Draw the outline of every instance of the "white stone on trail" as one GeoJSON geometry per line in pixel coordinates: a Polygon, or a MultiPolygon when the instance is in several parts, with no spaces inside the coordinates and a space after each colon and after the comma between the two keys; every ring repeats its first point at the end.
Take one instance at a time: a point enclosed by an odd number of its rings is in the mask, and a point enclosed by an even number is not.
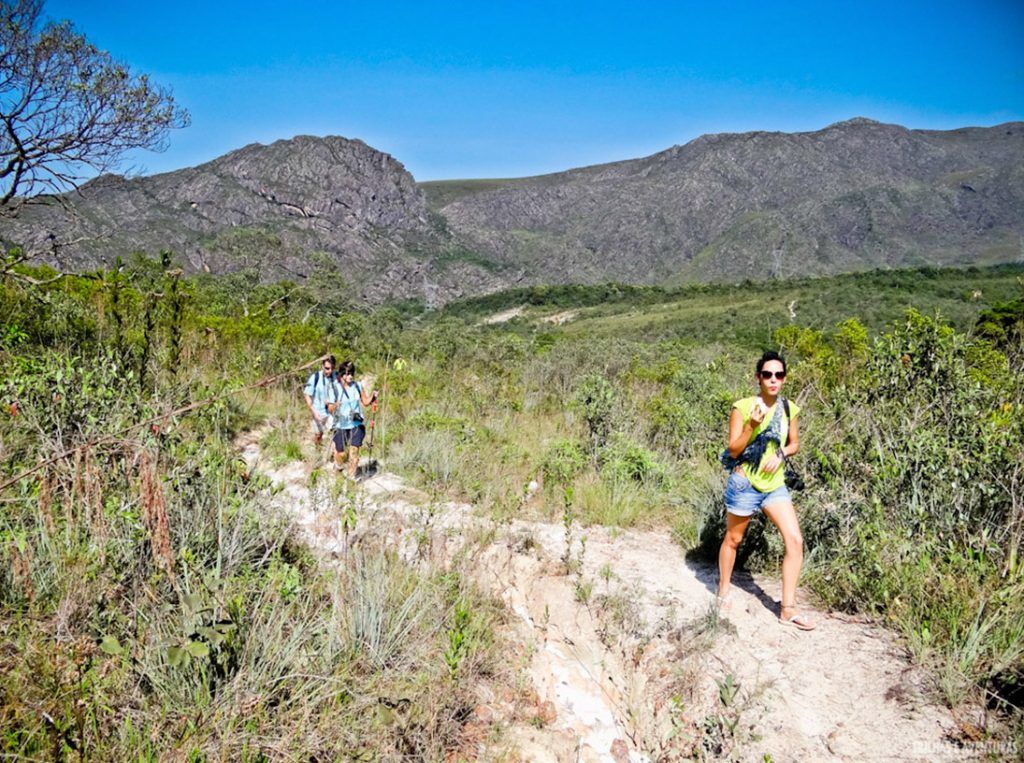
{"type": "MultiPolygon", "coordinates": [[[[565,528],[560,524],[519,521],[501,525],[479,516],[466,504],[433,501],[392,473],[379,472],[359,483],[360,511],[354,538],[370,532],[387,539],[408,561],[447,565],[466,547],[471,551],[470,571],[480,585],[501,599],[513,615],[507,636],[527,658],[525,670],[536,696],[536,713],[517,707],[515,717],[502,719],[504,745],[512,744],[522,761],[639,761],[678,760],[679,742],[726,717],[736,719],[735,729],[714,757],[758,761],[947,761],[965,757],[953,742],[957,726],[948,710],[928,701],[924,679],[889,633],[876,626],[818,612],[808,612],[819,626],[809,633],[780,625],[777,619],[778,583],[767,579],[740,578],[731,595],[732,608],[712,639],[701,649],[692,646],[713,601],[718,572],[710,566],[688,562],[667,533],[573,527],[575,555],[582,535],[587,539],[577,573],[565,573],[565,528]],[[739,685],[731,705],[723,706],[724,685],[739,685]]],[[[274,469],[260,463],[260,430],[238,439],[245,463],[269,476],[279,488],[274,502],[293,517],[299,531],[313,549],[331,559],[345,550],[336,523],[319,516],[309,489],[308,466],[298,462],[274,469]]]]}
{"type": "Polygon", "coordinates": [[[366,480],[362,483],[364,489],[370,496],[384,496],[394,493],[400,493],[409,489],[397,475],[383,472],[375,475],[371,478],[366,480]]]}

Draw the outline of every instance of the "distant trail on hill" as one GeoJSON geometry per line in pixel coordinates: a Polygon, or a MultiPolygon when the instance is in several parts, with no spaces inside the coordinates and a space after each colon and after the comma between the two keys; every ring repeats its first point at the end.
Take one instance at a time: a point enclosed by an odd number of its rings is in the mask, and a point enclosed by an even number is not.
{"type": "Polygon", "coordinates": [[[532,687],[528,707],[511,697],[492,697],[473,714],[505,729],[497,742],[478,741],[475,753],[484,759],[512,751],[529,761],[645,761],[685,759],[700,750],[704,756],[746,760],[864,761],[869,760],[940,761],[961,759],[957,722],[948,710],[929,701],[926,677],[911,665],[891,634],[869,622],[817,612],[818,630],[806,634],[779,626],[773,607],[779,593],[776,583],[758,578],[740,580],[732,614],[718,621],[710,610],[716,571],[687,561],[667,533],[623,531],[600,527],[574,528],[579,568],[570,574],[565,567],[565,528],[559,524],[519,521],[498,525],[476,514],[470,504],[433,502],[393,474],[378,473],[361,482],[358,526],[350,536],[340,537],[337,518],[309,490],[309,464],[299,460],[274,469],[263,463],[259,443],[265,429],[242,435],[237,444],[250,467],[264,472],[278,485],[277,504],[325,564],[343,564],[350,548],[370,539],[390,545],[411,564],[445,568],[455,563],[507,605],[511,617],[505,633],[532,687]]]}

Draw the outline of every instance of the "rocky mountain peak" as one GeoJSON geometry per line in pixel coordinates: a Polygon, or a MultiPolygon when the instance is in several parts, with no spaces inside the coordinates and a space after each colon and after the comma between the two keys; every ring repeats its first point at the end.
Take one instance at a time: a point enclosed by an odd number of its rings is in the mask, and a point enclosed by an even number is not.
{"type": "Polygon", "coordinates": [[[428,292],[450,299],[451,289],[433,282],[420,253],[443,250],[447,238],[430,223],[429,211],[420,188],[401,162],[357,139],[303,135],[266,144],[251,144],[196,167],[135,179],[106,174],[65,197],[66,204],[34,205],[0,231],[0,237],[52,255],[44,258],[62,267],[92,268],[141,250],[152,255],[170,249],[187,271],[220,272],[252,269],[265,279],[303,279],[329,259],[340,271],[339,277],[372,299],[395,295],[424,297],[428,292]]]}
{"type": "Polygon", "coordinates": [[[1024,138],[1013,124],[945,131],[914,130],[857,116],[810,133],[759,132],[710,134],[645,158],[518,181],[458,196],[436,211],[445,216],[451,230],[497,261],[523,264],[539,282],[623,280],[634,284],[816,275],[882,267],[965,264],[1019,259],[1024,205],[1024,138]]]}
{"type": "MultiPolygon", "coordinates": [[[[885,123],[862,116],[859,116],[833,123],[823,129],[827,130],[872,126],[883,126],[885,123]]],[[[890,127],[895,125],[886,125],[890,127]]]]}

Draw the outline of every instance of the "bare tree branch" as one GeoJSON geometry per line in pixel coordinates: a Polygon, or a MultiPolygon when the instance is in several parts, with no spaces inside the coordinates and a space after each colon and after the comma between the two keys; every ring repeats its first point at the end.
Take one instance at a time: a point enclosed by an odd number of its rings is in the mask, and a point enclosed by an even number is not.
{"type": "Polygon", "coordinates": [[[45,192],[60,193],[74,188],[88,174],[111,171],[129,149],[143,148],[157,150],[165,149],[168,130],[188,125],[189,113],[177,106],[168,90],[152,83],[145,74],[137,75],[76,33],[69,22],[42,22],[42,0],[0,1],[0,203],[0,214],[13,215],[28,199],[45,192]]]}

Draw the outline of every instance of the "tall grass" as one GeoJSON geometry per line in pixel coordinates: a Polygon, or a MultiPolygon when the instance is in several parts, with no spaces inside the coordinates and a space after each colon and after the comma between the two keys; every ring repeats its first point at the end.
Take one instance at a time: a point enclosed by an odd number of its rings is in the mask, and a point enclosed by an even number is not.
{"type": "Polygon", "coordinates": [[[272,411],[285,422],[268,443],[279,459],[292,458],[305,421],[297,386],[291,378],[262,396],[226,397],[183,418],[169,417],[144,430],[130,425],[319,354],[311,347],[322,328],[253,317],[252,331],[215,330],[187,308],[146,316],[132,311],[132,288],[118,286],[116,326],[111,326],[111,295],[91,283],[69,279],[40,298],[5,283],[0,293],[8,322],[0,352],[6,373],[0,385],[6,405],[0,420],[0,477],[5,480],[51,456],[54,463],[12,484],[0,494],[0,709],[0,755],[14,759],[99,760],[441,759],[461,746],[462,727],[475,701],[474,687],[488,676],[498,647],[491,633],[493,607],[456,573],[409,567],[370,542],[340,570],[322,570],[268,499],[269,482],[239,460],[232,443],[237,432],[272,411]],[[166,366],[176,359],[210,363],[200,374],[166,366]],[[148,363],[144,384],[139,384],[139,360],[148,363]]]}

